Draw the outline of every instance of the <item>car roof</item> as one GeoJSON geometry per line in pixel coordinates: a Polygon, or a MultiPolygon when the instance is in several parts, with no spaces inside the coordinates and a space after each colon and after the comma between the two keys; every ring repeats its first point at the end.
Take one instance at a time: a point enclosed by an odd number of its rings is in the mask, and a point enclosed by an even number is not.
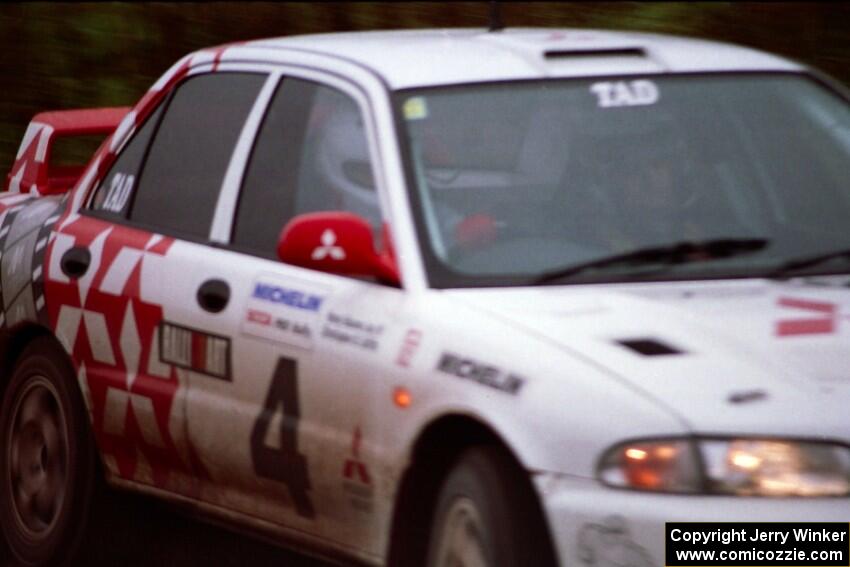
{"type": "Polygon", "coordinates": [[[453,29],[353,32],[308,35],[251,41],[248,46],[277,50],[292,49],[317,53],[350,61],[376,72],[392,89],[494,81],[629,74],[735,71],[801,71],[800,65],[777,56],[753,49],[713,41],[647,33],[580,29],[535,28],[510,28],[495,33],[479,29],[453,29]]]}

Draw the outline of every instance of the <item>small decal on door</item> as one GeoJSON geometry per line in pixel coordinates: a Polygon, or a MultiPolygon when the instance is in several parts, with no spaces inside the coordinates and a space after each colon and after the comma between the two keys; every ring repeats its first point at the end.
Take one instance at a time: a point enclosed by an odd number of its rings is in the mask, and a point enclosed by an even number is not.
{"type": "Polygon", "coordinates": [[[231,381],[231,342],[229,338],[186,327],[163,321],[160,325],[159,336],[160,343],[159,347],[160,357],[162,362],[227,381],[231,381]]]}

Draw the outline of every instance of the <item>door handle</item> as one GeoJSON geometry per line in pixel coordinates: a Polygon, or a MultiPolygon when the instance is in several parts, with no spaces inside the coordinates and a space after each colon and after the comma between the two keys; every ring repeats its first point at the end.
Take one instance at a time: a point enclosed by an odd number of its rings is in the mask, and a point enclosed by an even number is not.
{"type": "Polygon", "coordinates": [[[230,290],[229,286],[225,281],[217,279],[211,279],[204,282],[199,288],[197,294],[197,300],[200,306],[205,310],[212,313],[219,313],[227,306],[230,296],[230,290]]]}
{"type": "Polygon", "coordinates": [[[60,266],[63,272],[71,279],[77,279],[84,275],[87,271],[91,262],[91,255],[88,247],[73,247],[64,253],[60,262],[60,266]]]}

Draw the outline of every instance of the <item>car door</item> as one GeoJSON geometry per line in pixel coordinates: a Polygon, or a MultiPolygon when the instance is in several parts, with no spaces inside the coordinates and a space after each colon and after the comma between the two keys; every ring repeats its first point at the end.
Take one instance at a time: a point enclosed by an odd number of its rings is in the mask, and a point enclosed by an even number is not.
{"type": "MultiPolygon", "coordinates": [[[[204,473],[187,434],[185,400],[195,361],[176,360],[165,348],[176,327],[184,328],[191,311],[175,305],[180,279],[174,275],[203,257],[217,199],[231,155],[248,116],[268,75],[261,73],[223,73],[191,75],[178,84],[126,144],[96,190],[91,204],[58,228],[49,260],[46,292],[57,334],[75,357],[92,417],[93,429],[107,469],[118,478],[196,497],[204,473]]],[[[225,374],[226,354],[217,338],[206,338],[209,355],[199,370],[216,377],[225,374]]]]}
{"type": "MultiPolygon", "coordinates": [[[[246,151],[244,171],[232,193],[230,206],[223,197],[215,229],[225,236],[222,248],[209,252],[196,275],[182,274],[187,295],[176,303],[187,306],[193,300],[188,294],[200,279],[223,279],[231,291],[229,307],[220,313],[216,330],[230,340],[232,368],[226,380],[192,379],[187,404],[189,438],[210,478],[202,497],[209,502],[304,533],[379,553],[376,520],[391,499],[380,497],[379,472],[373,465],[378,449],[372,441],[380,428],[380,413],[390,402],[392,394],[376,381],[390,357],[391,337],[401,331],[394,315],[405,297],[400,289],[373,281],[344,277],[284,264],[276,258],[277,239],[287,221],[300,214],[329,210],[353,212],[368,220],[378,234],[383,223],[372,161],[364,126],[365,96],[340,79],[303,78],[286,74],[275,89],[250,152],[246,151]]],[[[341,250],[330,234],[315,243],[315,254],[337,255],[341,250]]]]}

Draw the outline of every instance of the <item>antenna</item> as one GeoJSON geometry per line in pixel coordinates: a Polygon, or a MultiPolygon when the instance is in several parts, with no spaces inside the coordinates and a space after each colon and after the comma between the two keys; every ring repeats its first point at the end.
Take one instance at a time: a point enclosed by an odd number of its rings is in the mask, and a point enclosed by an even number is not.
{"type": "Polygon", "coordinates": [[[502,31],[505,27],[501,18],[500,7],[498,1],[494,0],[490,2],[490,13],[489,30],[487,31],[494,32],[502,31]]]}

